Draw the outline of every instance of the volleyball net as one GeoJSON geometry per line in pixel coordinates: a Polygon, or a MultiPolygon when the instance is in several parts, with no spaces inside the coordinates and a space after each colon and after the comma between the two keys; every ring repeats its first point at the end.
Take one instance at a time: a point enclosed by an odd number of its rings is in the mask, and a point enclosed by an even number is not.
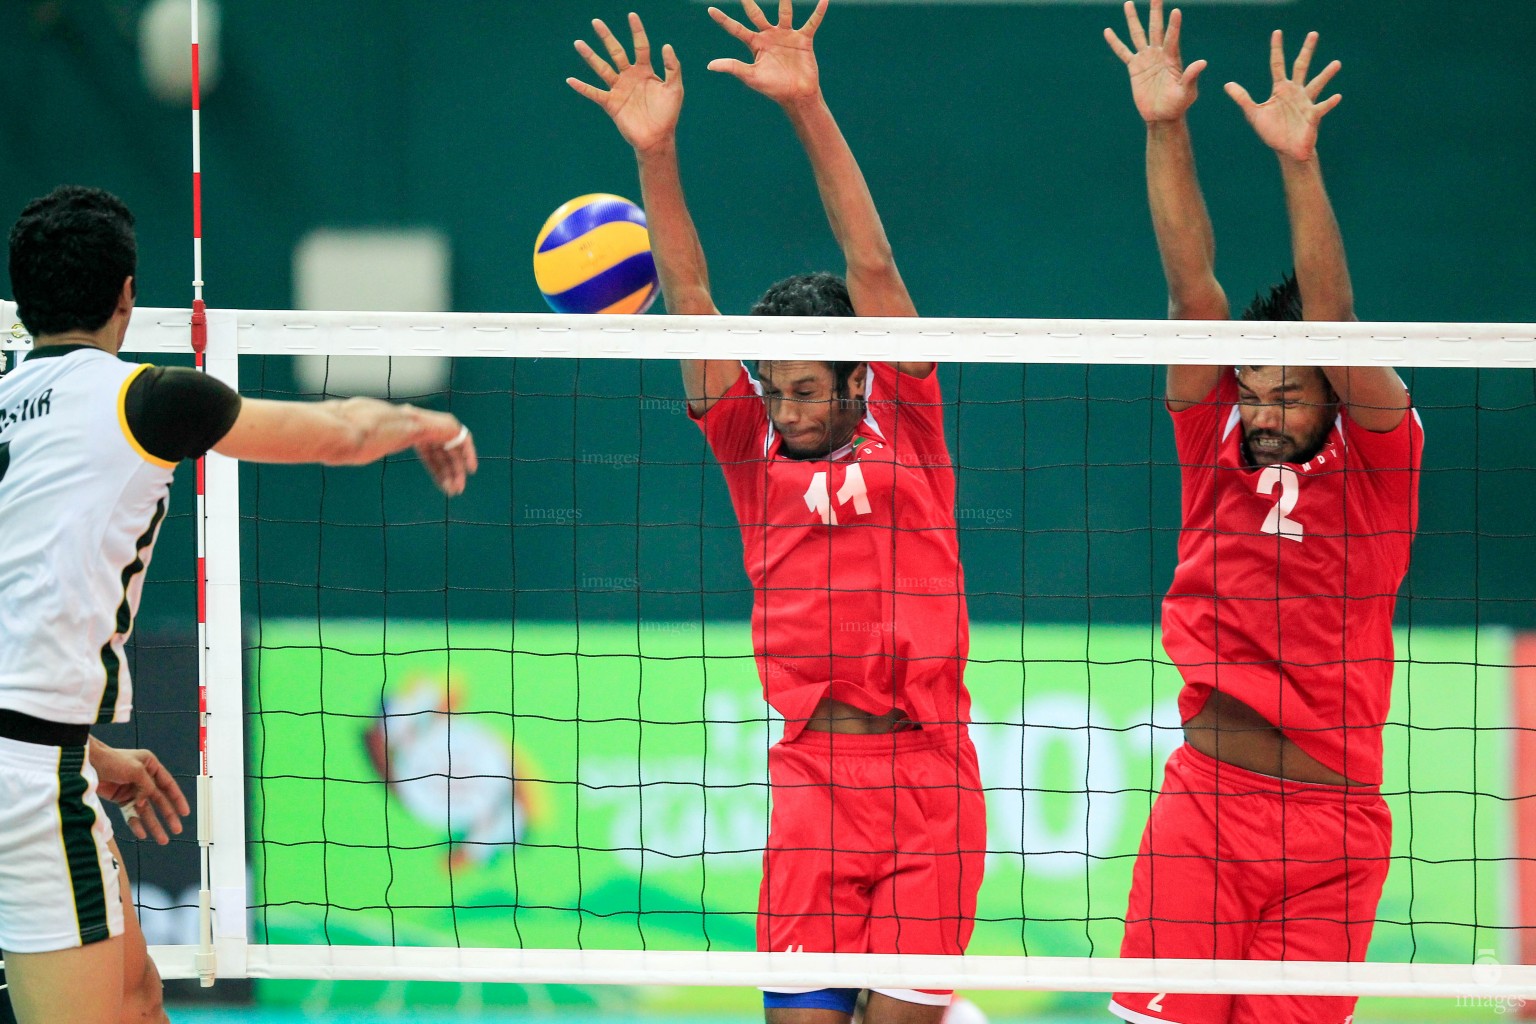
{"type": "MultiPolygon", "coordinates": [[[[837,987],[1250,992],[1510,998],[1536,995],[1535,878],[1536,645],[1527,571],[1536,542],[1528,511],[1536,471],[1526,439],[1536,430],[1536,328],[1531,325],[616,317],[209,310],[208,370],[253,397],[316,398],[348,393],[348,357],[388,358],[382,396],[452,411],[474,429],[482,465],[464,497],[446,501],[408,455],[359,469],[207,464],[207,779],[197,823],[207,845],[209,924],[218,977],[837,987]],[[1179,730],[1178,675],[1156,631],[1180,536],[1180,469],[1161,395],[1164,364],[1395,365],[1426,425],[1420,528],[1397,610],[1396,669],[1382,790],[1395,815],[1391,865],[1367,964],[1118,958],[1137,844],[1179,730]],[[967,683],[987,814],[985,877],[968,957],[753,952],[768,803],[767,755],[783,727],[763,702],[752,647],[740,531],[716,462],[684,411],[678,358],[938,360],[972,626],[967,683]]],[[[148,360],[187,352],[187,310],[140,309],[125,350],[148,360]]],[[[197,944],[155,947],[166,976],[195,976],[197,944]]],[[[184,583],[191,553],[160,545],[150,576],[184,583]]]]}

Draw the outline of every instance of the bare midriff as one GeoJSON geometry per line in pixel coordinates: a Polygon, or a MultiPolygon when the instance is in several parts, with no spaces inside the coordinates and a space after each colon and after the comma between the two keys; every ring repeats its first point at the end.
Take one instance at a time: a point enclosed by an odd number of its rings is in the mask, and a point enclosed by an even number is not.
{"type": "Polygon", "coordinates": [[[818,704],[804,727],[810,731],[846,734],[883,734],[920,727],[901,710],[894,709],[882,715],[874,715],[850,704],[830,698],[823,698],[818,704]]]}
{"type": "Polygon", "coordinates": [[[1184,724],[1185,739],[1192,748],[1216,760],[1257,773],[1298,782],[1344,786],[1356,784],[1308,754],[1250,706],[1228,695],[1213,691],[1199,713],[1184,724]]]}

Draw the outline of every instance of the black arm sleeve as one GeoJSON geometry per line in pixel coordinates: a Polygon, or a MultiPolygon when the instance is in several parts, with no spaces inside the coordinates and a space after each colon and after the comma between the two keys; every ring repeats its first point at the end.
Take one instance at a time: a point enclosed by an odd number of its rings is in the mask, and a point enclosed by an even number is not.
{"type": "Polygon", "coordinates": [[[169,461],[199,458],[227,434],[238,416],[241,405],[240,396],[218,379],[188,368],[151,367],[138,375],[127,389],[124,411],[129,430],[144,449],[157,458],[169,461]]]}

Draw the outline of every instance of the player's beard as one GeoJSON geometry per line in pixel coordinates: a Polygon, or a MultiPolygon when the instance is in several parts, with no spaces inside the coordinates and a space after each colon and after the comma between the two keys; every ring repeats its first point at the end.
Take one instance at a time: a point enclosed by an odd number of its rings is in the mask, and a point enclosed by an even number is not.
{"type": "Polygon", "coordinates": [[[1331,420],[1324,419],[1311,435],[1300,439],[1283,431],[1256,430],[1244,432],[1242,446],[1245,463],[1252,467],[1275,465],[1283,463],[1303,464],[1311,460],[1324,446],[1332,426],[1331,420]],[[1270,438],[1281,439],[1284,443],[1276,447],[1259,449],[1267,458],[1262,462],[1256,455],[1253,442],[1270,438]]]}
{"type": "Polygon", "coordinates": [[[823,444],[814,445],[808,448],[804,447],[798,447],[785,437],[780,448],[782,454],[790,458],[798,460],[813,460],[824,456],[828,452],[823,444]]]}

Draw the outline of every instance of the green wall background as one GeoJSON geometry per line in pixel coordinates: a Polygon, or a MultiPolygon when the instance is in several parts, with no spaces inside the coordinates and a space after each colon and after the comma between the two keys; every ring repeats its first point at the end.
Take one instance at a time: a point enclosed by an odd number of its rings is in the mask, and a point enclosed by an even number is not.
{"type": "MultiPolygon", "coordinates": [[[[214,306],[288,308],[292,247],[315,226],[434,225],[452,238],[455,309],[540,310],[528,255],[539,223],[563,199],[593,190],[635,194],[633,160],[604,117],[562,83],[585,68],[569,46],[594,14],[618,25],[626,8],[603,1],[224,2],[221,84],[204,99],[207,296],[214,306]]],[[[336,525],[311,533],[276,522],[263,530],[261,613],[443,614],[548,618],[719,615],[741,619],[747,606],[736,535],[718,476],[691,426],[667,403],[679,393],[673,367],[465,360],[448,395],[430,398],[470,418],[490,459],[469,495],[441,513],[411,467],[246,478],[252,509],[272,521],[326,515],[336,525]],[[380,540],[380,505],[410,525],[380,540]],[[556,523],[537,510],[580,509],[581,520],[556,523]]],[[[1142,137],[1120,66],[1099,37],[1121,14],[1104,5],[834,5],[817,43],[827,94],[866,170],[919,308],[929,315],[1160,317],[1165,301],[1142,190],[1142,137]]],[[[1236,301],[1265,285],[1290,263],[1277,170],[1219,87],[1228,78],[1261,90],[1269,28],[1322,31],[1320,60],[1341,57],[1344,103],[1323,126],[1324,167],[1350,250],[1361,317],[1394,320],[1536,321],[1536,4],[1515,0],[1463,9],[1416,0],[1397,4],[1308,0],[1279,6],[1193,5],[1186,20],[1185,54],[1212,61],[1191,120],[1220,248],[1218,271],[1236,301]]],[[[965,367],[947,370],[969,574],[977,617],[1042,621],[1148,621],[1173,565],[1177,483],[1153,370],[965,367]]],[[[8,216],[61,180],[97,183],[123,194],[141,219],[141,302],[184,306],[190,298],[189,114],[151,99],[138,78],[135,0],[13,0],[0,6],[8,72],[0,80],[0,210],[8,216]]],[[[1536,375],[1524,370],[1409,373],[1429,430],[1422,534],[1399,622],[1530,624],[1536,375]]],[[[642,6],[653,40],[677,45],[688,87],[681,141],[687,183],[722,309],[739,312],[773,278],[838,263],[804,160],[779,113],[704,63],[738,49],[693,1],[655,0],[642,6]]],[[[289,370],[277,360],[243,371],[266,394],[291,392],[289,370]]]]}

